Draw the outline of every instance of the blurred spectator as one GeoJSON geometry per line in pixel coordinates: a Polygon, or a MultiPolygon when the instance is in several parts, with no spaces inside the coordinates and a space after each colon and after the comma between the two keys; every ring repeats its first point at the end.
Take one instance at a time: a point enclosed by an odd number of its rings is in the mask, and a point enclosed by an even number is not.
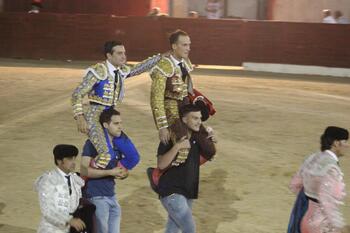
{"type": "Polygon", "coordinates": [[[170,16],[166,13],[162,13],[159,11],[161,11],[159,7],[155,7],[153,8],[152,8],[148,14],[147,15],[147,16],[152,17],[167,17],[170,16]]]}
{"type": "Polygon", "coordinates": [[[158,7],[153,7],[150,11],[147,16],[158,16],[162,13],[160,13],[160,8],[158,7]]]}
{"type": "Polygon", "coordinates": [[[222,17],[222,8],[223,8],[221,0],[208,0],[207,3],[206,9],[205,9],[207,13],[207,18],[210,19],[218,19],[222,17]]]}
{"type": "Polygon", "coordinates": [[[28,13],[39,13],[43,6],[42,5],[42,0],[32,0],[31,3],[31,10],[28,11],[28,13]]]}
{"type": "Polygon", "coordinates": [[[327,9],[324,9],[323,12],[323,16],[324,16],[322,20],[322,23],[328,23],[333,24],[337,23],[335,19],[334,19],[332,15],[331,10],[327,9]]]}
{"type": "Polygon", "coordinates": [[[190,11],[188,15],[189,18],[199,18],[199,16],[198,12],[194,11],[190,11]]]}
{"type": "Polygon", "coordinates": [[[349,24],[349,20],[343,16],[342,12],[338,10],[336,12],[335,10],[334,17],[335,19],[338,24],[349,24]]]}

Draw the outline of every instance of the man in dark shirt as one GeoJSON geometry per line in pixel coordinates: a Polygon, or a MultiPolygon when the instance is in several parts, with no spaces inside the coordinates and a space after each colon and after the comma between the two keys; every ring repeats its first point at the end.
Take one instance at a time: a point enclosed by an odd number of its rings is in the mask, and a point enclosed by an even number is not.
{"type": "Polygon", "coordinates": [[[97,150],[93,145],[90,140],[87,140],[84,146],[81,163],[81,175],[87,177],[87,179],[83,196],[89,199],[96,207],[96,227],[97,233],[120,233],[120,228],[121,210],[115,194],[115,178],[120,179],[126,178],[129,170],[136,166],[139,161],[139,155],[135,147],[131,141],[122,131],[122,123],[120,113],[114,109],[110,108],[102,112],[100,116],[100,122],[104,129],[105,134],[108,147],[111,147],[114,154],[105,169],[95,169],[90,166],[91,162],[98,154],[97,150]]]}
{"type": "Polygon", "coordinates": [[[201,114],[201,109],[197,106],[190,104],[180,108],[180,115],[182,123],[187,131],[187,136],[185,136],[175,144],[171,142],[168,144],[160,143],[158,149],[157,163],[158,168],[165,171],[159,180],[158,189],[158,193],[162,204],[168,213],[168,220],[165,233],[176,232],[180,231],[186,233],[195,233],[195,224],[192,215],[192,204],[193,200],[198,198],[200,155],[209,160],[214,156],[216,151],[213,143],[217,141],[213,132],[202,125],[201,114]],[[189,149],[189,154],[185,162],[177,166],[171,166],[172,162],[175,160],[178,153],[182,148],[189,149]]]}

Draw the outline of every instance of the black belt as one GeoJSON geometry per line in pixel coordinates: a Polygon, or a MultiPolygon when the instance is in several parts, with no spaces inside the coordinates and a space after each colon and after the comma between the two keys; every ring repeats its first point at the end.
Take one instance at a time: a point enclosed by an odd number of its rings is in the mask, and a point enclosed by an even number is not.
{"type": "Polygon", "coordinates": [[[91,102],[90,100],[89,104],[92,105],[98,105],[103,106],[109,108],[113,108],[115,105],[110,106],[98,103],[94,102],[91,102]]]}
{"type": "Polygon", "coordinates": [[[89,104],[92,105],[102,105],[102,104],[94,102],[91,102],[90,100],[89,104]]]}
{"type": "Polygon", "coordinates": [[[305,195],[307,199],[312,201],[316,203],[320,203],[319,202],[317,199],[310,197],[306,195],[305,195]]]}

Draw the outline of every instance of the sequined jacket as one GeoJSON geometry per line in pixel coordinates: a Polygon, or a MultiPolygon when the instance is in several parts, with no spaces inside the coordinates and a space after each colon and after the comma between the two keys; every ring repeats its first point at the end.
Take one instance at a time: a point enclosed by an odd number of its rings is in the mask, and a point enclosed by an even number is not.
{"type": "Polygon", "coordinates": [[[72,193],[69,195],[69,187],[66,178],[56,168],[41,175],[35,182],[35,189],[38,193],[39,197],[39,202],[42,215],[41,221],[38,228],[38,233],[65,233],[69,232],[69,227],[66,223],[73,217],[69,214],[76,210],[79,204],[79,200],[82,196],[81,189],[85,182],[75,173],[70,176],[72,193]]]}
{"type": "Polygon", "coordinates": [[[318,209],[314,211],[313,217],[310,221],[310,224],[315,224],[315,226],[321,230],[314,232],[320,232],[331,233],[340,232],[340,230],[345,225],[343,217],[340,211],[340,205],[342,204],[345,197],[345,185],[343,179],[343,175],[336,160],[329,154],[333,153],[327,150],[322,152],[316,153],[308,157],[303,164],[298,172],[294,176],[289,187],[294,193],[298,193],[303,186],[306,195],[319,201],[318,209]]]}
{"type": "MultiPolygon", "coordinates": [[[[153,115],[156,125],[158,129],[165,128],[169,126],[165,110],[165,99],[181,100],[188,95],[188,92],[192,93],[193,89],[192,79],[189,74],[183,82],[182,77],[182,73],[180,68],[174,63],[170,57],[163,57],[152,69],[150,75],[152,80],[151,89],[151,106],[153,115]]],[[[185,59],[184,62],[184,66],[189,73],[194,69],[189,59],[185,59]]]]}
{"type": "Polygon", "coordinates": [[[160,54],[154,56],[147,59],[131,68],[129,66],[125,65],[119,68],[120,72],[120,79],[118,80],[108,72],[108,68],[106,62],[98,63],[88,68],[82,82],[80,84],[73,92],[71,101],[73,109],[74,116],[83,114],[83,99],[86,94],[88,95],[89,102],[100,104],[106,106],[113,106],[117,104],[122,101],[124,93],[124,83],[125,79],[138,75],[146,71],[151,69],[161,58],[160,54]]]}

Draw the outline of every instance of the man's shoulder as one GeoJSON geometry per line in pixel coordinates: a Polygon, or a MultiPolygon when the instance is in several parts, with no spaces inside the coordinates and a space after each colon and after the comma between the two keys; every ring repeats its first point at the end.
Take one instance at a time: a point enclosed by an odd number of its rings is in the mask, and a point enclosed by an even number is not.
{"type": "Polygon", "coordinates": [[[76,173],[74,173],[71,175],[72,181],[76,184],[77,184],[81,187],[83,187],[85,183],[83,179],[76,173]]]}
{"type": "Polygon", "coordinates": [[[160,73],[166,77],[170,77],[174,75],[175,70],[175,66],[171,60],[170,57],[162,57],[156,65],[152,68],[151,72],[151,76],[154,75],[155,71],[159,71],[160,73]]]}
{"type": "Polygon", "coordinates": [[[120,72],[124,78],[125,77],[128,76],[130,73],[131,69],[129,65],[124,64],[124,66],[123,64],[120,68],[120,72]]]}
{"type": "Polygon", "coordinates": [[[94,157],[98,154],[96,149],[92,142],[91,143],[90,139],[87,139],[83,147],[82,157],[83,156],[94,157]]]}
{"type": "Polygon", "coordinates": [[[90,73],[95,77],[100,80],[105,80],[108,76],[108,69],[105,63],[101,62],[102,63],[97,63],[93,65],[92,65],[86,69],[86,74],[88,74],[90,73]]]}
{"type": "Polygon", "coordinates": [[[34,184],[37,191],[41,189],[42,188],[49,188],[50,186],[54,186],[58,184],[59,182],[59,175],[54,168],[53,170],[47,171],[42,174],[42,175],[37,178],[34,184]]]}
{"type": "Polygon", "coordinates": [[[184,62],[186,67],[186,70],[189,72],[193,71],[193,66],[189,58],[184,58],[184,62]]]}

